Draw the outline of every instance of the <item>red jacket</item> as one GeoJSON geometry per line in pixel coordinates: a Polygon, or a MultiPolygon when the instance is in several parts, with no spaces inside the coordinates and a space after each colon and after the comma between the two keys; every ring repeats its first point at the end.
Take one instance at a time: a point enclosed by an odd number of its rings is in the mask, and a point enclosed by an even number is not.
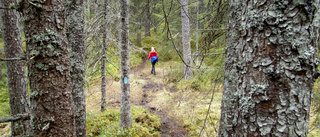
{"type": "Polygon", "coordinates": [[[154,51],[152,51],[149,53],[148,60],[154,56],[158,57],[157,53],[154,51]]]}

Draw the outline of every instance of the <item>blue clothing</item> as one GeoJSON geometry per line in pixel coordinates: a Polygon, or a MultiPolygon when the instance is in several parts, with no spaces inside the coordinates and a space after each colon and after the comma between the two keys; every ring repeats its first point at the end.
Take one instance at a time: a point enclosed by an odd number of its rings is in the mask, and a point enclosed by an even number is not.
{"type": "Polygon", "coordinates": [[[153,63],[158,61],[158,57],[157,56],[153,56],[151,59],[152,64],[153,63]]]}

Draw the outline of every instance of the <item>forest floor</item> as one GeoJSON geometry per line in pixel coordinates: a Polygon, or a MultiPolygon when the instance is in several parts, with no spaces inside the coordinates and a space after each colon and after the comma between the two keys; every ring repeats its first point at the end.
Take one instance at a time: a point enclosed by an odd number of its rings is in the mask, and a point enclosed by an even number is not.
{"type": "MultiPolygon", "coordinates": [[[[169,87],[165,85],[164,80],[165,74],[165,69],[163,69],[164,66],[157,64],[156,67],[156,75],[151,74],[151,65],[148,60],[144,60],[141,65],[131,70],[130,79],[130,87],[131,101],[132,105],[140,106],[148,109],[151,113],[155,113],[157,115],[161,118],[161,126],[160,130],[161,134],[161,137],[183,137],[187,136],[187,130],[182,124],[182,119],[172,116],[168,114],[171,108],[172,104],[166,100],[171,92],[176,92],[177,90],[176,86],[169,87]]],[[[120,107],[120,82],[115,82],[111,77],[107,81],[107,105],[110,107],[120,107]]],[[[88,89],[88,94],[87,100],[87,111],[94,111],[100,109],[100,83],[98,82],[88,89]]]]}

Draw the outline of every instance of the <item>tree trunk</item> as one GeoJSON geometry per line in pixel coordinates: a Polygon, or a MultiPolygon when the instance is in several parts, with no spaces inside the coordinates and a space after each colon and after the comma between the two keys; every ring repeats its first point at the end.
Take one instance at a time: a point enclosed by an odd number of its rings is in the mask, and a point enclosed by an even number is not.
{"type": "Polygon", "coordinates": [[[184,79],[187,80],[193,78],[193,74],[191,66],[192,64],[191,56],[190,39],[190,30],[189,19],[188,4],[188,0],[181,0],[181,13],[182,31],[182,36],[183,54],[183,58],[185,63],[184,66],[184,79]]]}
{"type": "Polygon", "coordinates": [[[28,73],[30,84],[31,96],[30,94],[31,106],[31,125],[35,136],[76,136],[75,131],[74,109],[73,104],[70,70],[70,57],[69,57],[66,33],[65,5],[66,1],[62,0],[48,1],[38,1],[36,2],[28,0],[24,0],[22,8],[24,19],[25,33],[27,45],[28,73]]]}
{"type": "MultiPolygon", "coordinates": [[[[103,35],[102,33],[103,37],[103,41],[102,46],[103,44],[102,52],[103,56],[102,54],[102,68],[101,66],[102,71],[101,78],[102,76],[101,83],[101,112],[103,112],[106,108],[106,51],[107,45],[106,41],[107,31],[106,33],[107,29],[107,22],[105,23],[104,24],[102,28],[103,30],[102,29],[103,35]]],[[[107,18],[107,8],[108,0],[104,0],[104,8],[103,8],[105,13],[104,16],[104,21],[108,20],[107,19],[106,16],[107,18]]]]}
{"type": "Polygon", "coordinates": [[[86,137],[86,116],[85,93],[85,57],[84,34],[84,20],[85,16],[84,9],[84,0],[69,0],[68,8],[67,25],[67,31],[68,45],[71,52],[70,54],[71,62],[71,72],[72,94],[74,105],[75,114],[76,136],[79,137],[86,137]]]}
{"type": "Polygon", "coordinates": [[[230,9],[236,10],[230,12],[229,31],[236,29],[235,32],[229,32],[229,37],[226,56],[224,89],[223,94],[219,136],[291,136],[289,137],[307,136],[308,130],[311,97],[314,80],[319,76],[318,67],[318,59],[316,54],[318,35],[316,30],[318,30],[312,23],[314,19],[314,14],[317,9],[318,5],[315,1],[268,1],[258,2],[251,0],[245,0],[241,3],[235,0],[230,2],[230,9]]]}
{"type": "Polygon", "coordinates": [[[240,1],[242,0],[230,0],[229,3],[229,17],[227,37],[226,44],[225,66],[224,71],[224,80],[223,93],[221,107],[221,114],[219,131],[219,135],[220,137],[231,136],[228,132],[232,132],[232,127],[233,121],[236,117],[234,116],[234,112],[237,112],[237,105],[236,105],[238,101],[237,95],[233,93],[237,91],[238,74],[235,66],[238,61],[238,55],[237,47],[239,44],[238,40],[239,41],[241,34],[239,33],[241,33],[239,29],[241,24],[240,25],[241,17],[241,6],[240,1]]]}
{"type": "Polygon", "coordinates": [[[121,42],[120,52],[121,58],[121,96],[120,125],[120,129],[126,128],[130,128],[132,125],[131,113],[130,94],[130,80],[129,76],[130,72],[129,59],[129,16],[128,5],[129,1],[127,0],[121,0],[120,14],[121,18],[120,40],[121,42]]]}
{"type": "Polygon", "coordinates": [[[206,15],[204,15],[203,16],[205,7],[204,4],[204,0],[199,0],[199,7],[198,11],[201,16],[202,14],[201,18],[199,18],[201,19],[197,18],[199,24],[198,25],[199,30],[200,29],[204,29],[204,19],[202,18],[206,15]]]}
{"type": "Polygon", "coordinates": [[[144,21],[145,29],[145,37],[150,36],[151,36],[150,29],[151,28],[150,25],[150,0],[147,0],[147,1],[144,11],[145,9],[144,13],[145,11],[145,23],[144,21]]]}
{"type": "MultiPolygon", "coordinates": [[[[27,84],[26,71],[25,69],[26,65],[24,60],[18,60],[16,61],[8,61],[6,62],[8,78],[8,85],[10,104],[11,111],[11,115],[14,116],[18,114],[22,114],[29,113],[29,106],[30,104],[27,84]]],[[[14,10],[0,10],[1,14],[2,33],[4,40],[4,49],[6,58],[18,58],[24,55],[23,51],[23,47],[22,43],[20,30],[19,25],[19,17],[18,13],[14,10]]],[[[29,120],[20,120],[13,122],[11,122],[11,126],[12,136],[25,136],[29,134],[31,130],[29,120]]],[[[0,0],[0,7],[10,7],[11,4],[17,4],[15,0],[0,0]]]]}
{"type": "MultiPolygon", "coordinates": [[[[137,37],[137,43],[138,43],[138,45],[142,45],[142,43],[141,43],[141,24],[136,25],[136,28],[135,29],[136,29],[136,32],[137,32],[136,37],[137,37]]],[[[141,21],[138,21],[141,22],[141,21]]],[[[139,19],[140,20],[140,19],[139,19]]]]}

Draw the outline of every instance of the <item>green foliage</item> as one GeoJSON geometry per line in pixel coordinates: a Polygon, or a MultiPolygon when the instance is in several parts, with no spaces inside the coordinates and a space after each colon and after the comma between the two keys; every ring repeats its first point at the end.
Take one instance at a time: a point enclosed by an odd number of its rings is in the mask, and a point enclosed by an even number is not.
{"type": "Polygon", "coordinates": [[[155,45],[159,42],[157,40],[152,37],[148,36],[146,37],[144,37],[141,42],[143,47],[150,49],[152,48],[150,47],[158,47],[155,45]]]}
{"type": "Polygon", "coordinates": [[[309,129],[314,129],[317,131],[310,132],[308,135],[308,137],[315,137],[320,134],[320,103],[320,81],[318,78],[314,84],[313,97],[312,102],[311,109],[313,113],[311,113],[310,120],[309,129]]]}
{"type": "MultiPolygon", "coordinates": [[[[8,90],[8,82],[7,78],[6,67],[5,62],[0,62],[0,74],[2,78],[0,80],[0,117],[4,117],[10,115],[9,95],[8,90]]],[[[4,58],[5,57],[4,50],[4,43],[2,39],[0,41],[0,58],[4,58]]]]}
{"type": "Polygon", "coordinates": [[[164,77],[164,81],[169,84],[170,83],[176,83],[180,81],[183,77],[183,64],[181,63],[171,62],[169,65],[169,70],[167,70],[168,72],[166,76],[164,77]]]}
{"type": "Polygon", "coordinates": [[[134,52],[131,52],[129,59],[130,58],[129,64],[130,62],[130,68],[133,68],[139,66],[141,64],[142,60],[141,54],[134,54],[134,52]]]}
{"type": "Polygon", "coordinates": [[[212,87],[212,82],[216,80],[218,78],[220,78],[218,82],[220,83],[218,84],[222,84],[223,79],[221,78],[223,75],[223,63],[215,63],[220,61],[214,61],[214,64],[217,64],[215,65],[211,65],[215,67],[212,67],[203,65],[203,69],[193,69],[194,74],[194,78],[187,81],[184,81],[183,73],[184,73],[183,67],[183,63],[178,64],[173,62],[171,64],[173,64],[169,66],[170,69],[164,78],[164,82],[168,84],[172,83],[176,83],[177,84],[179,89],[184,91],[188,90],[197,91],[207,91],[211,89],[212,87]]]}
{"type": "Polygon", "coordinates": [[[0,117],[2,117],[9,116],[10,114],[9,96],[7,88],[7,83],[5,84],[4,82],[0,82],[0,117]]]}
{"type": "Polygon", "coordinates": [[[159,117],[156,116],[152,114],[148,111],[140,107],[132,107],[132,128],[123,130],[119,130],[120,114],[119,109],[109,109],[103,112],[98,112],[90,114],[88,114],[87,119],[87,135],[90,137],[95,136],[106,137],[110,137],[114,136],[119,137],[139,137],[144,136],[153,137],[157,137],[161,136],[159,131],[161,125],[159,117]]]}

